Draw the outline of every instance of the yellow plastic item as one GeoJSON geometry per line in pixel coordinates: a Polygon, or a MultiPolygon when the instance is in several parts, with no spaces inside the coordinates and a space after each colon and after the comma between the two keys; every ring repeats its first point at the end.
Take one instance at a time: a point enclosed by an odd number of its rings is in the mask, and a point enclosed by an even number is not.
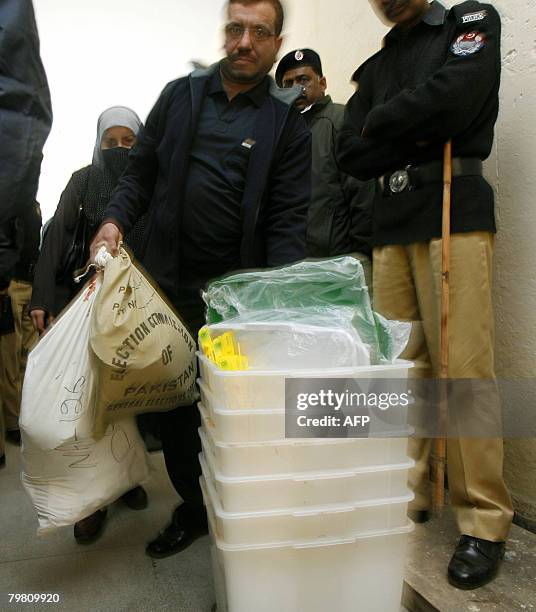
{"type": "Polygon", "coordinates": [[[199,343],[202,351],[205,356],[210,360],[215,361],[215,356],[213,342],[211,337],[210,330],[205,325],[199,332],[199,343]]]}
{"type": "Polygon", "coordinates": [[[236,340],[232,332],[227,332],[216,338],[212,339],[211,333],[208,327],[206,326],[199,331],[199,343],[202,351],[205,356],[217,365],[220,369],[228,371],[243,371],[248,370],[249,366],[247,357],[241,354],[240,345],[236,340]]]}
{"type": "Polygon", "coordinates": [[[234,355],[232,356],[227,356],[219,358],[216,363],[220,369],[228,371],[244,371],[248,370],[248,361],[247,357],[240,355],[234,355]]]}
{"type": "Polygon", "coordinates": [[[213,340],[213,345],[215,354],[217,358],[221,356],[232,356],[238,354],[237,345],[234,336],[231,332],[227,332],[213,340]]]}
{"type": "Polygon", "coordinates": [[[199,334],[199,341],[202,346],[205,343],[210,343],[213,341],[212,340],[209,328],[205,326],[200,329],[199,334]]]}

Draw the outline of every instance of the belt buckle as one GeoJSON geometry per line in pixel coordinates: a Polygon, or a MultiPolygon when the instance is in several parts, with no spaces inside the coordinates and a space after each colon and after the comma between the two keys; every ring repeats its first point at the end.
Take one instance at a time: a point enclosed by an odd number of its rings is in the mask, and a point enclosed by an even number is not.
{"type": "Polygon", "coordinates": [[[398,170],[392,174],[389,178],[389,188],[392,194],[396,194],[401,193],[406,190],[410,187],[410,179],[408,170],[409,166],[403,170],[398,170]]]}

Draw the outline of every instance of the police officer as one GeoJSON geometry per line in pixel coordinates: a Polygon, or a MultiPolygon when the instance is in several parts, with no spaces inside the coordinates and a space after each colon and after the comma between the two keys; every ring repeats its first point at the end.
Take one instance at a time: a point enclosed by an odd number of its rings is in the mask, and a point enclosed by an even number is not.
{"type": "MultiPolygon", "coordinates": [[[[407,356],[422,376],[439,374],[441,268],[442,152],[445,141],[453,140],[453,183],[450,292],[450,353],[449,378],[494,379],[493,352],[493,318],[491,298],[492,257],[495,228],[493,191],[482,175],[482,161],[490,155],[497,115],[500,68],[500,19],[493,6],[469,0],[447,11],[438,1],[418,0],[373,0],[378,13],[396,26],[386,35],[383,48],[360,67],[353,76],[359,87],[348,103],[339,143],[339,161],[343,169],[361,179],[377,178],[377,190],[373,213],[374,248],[373,261],[375,308],[388,318],[416,321],[407,356]]],[[[503,479],[503,443],[499,437],[467,439],[462,436],[448,439],[448,468],[450,497],[462,536],[449,565],[448,578],[455,587],[466,589],[477,588],[492,580],[498,569],[513,514],[511,501],[503,479]]],[[[421,520],[427,519],[428,497],[427,464],[432,441],[413,439],[410,451],[418,463],[410,479],[416,494],[414,516],[421,520]]],[[[471,411],[479,398],[465,399],[471,411]]]]}
{"type": "Polygon", "coordinates": [[[312,191],[307,224],[307,246],[309,257],[328,257],[351,253],[362,262],[368,286],[371,286],[370,240],[371,236],[371,203],[375,184],[371,181],[364,183],[341,171],[336,160],[335,143],[344,120],[344,106],[333,102],[330,96],[326,94],[327,80],[323,72],[321,58],[313,49],[304,48],[292,51],[282,58],[276,70],[276,82],[280,87],[287,88],[297,86],[302,88],[302,94],[294,104],[302,114],[312,133],[312,191]]]}

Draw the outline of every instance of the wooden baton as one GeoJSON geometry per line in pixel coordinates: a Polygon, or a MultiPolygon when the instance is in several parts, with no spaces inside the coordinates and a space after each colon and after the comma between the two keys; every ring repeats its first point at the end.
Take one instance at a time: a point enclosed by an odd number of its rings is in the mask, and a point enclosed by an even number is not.
{"type": "Polygon", "coordinates": [[[447,381],[449,374],[449,339],[448,335],[449,312],[450,308],[449,295],[450,268],[451,206],[452,166],[452,141],[450,140],[444,145],[443,184],[442,229],[442,276],[440,354],[440,380],[438,436],[435,441],[435,451],[433,475],[433,510],[440,513],[444,506],[445,500],[444,484],[446,460],[446,429],[448,417],[448,402],[447,381]]]}

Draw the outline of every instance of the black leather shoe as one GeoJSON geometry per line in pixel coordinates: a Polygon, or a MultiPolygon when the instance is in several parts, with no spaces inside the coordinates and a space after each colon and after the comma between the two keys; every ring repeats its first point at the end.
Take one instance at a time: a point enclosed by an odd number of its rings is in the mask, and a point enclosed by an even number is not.
{"type": "Polygon", "coordinates": [[[408,516],[414,523],[419,524],[424,524],[430,520],[430,515],[429,511],[425,510],[408,510],[408,516]]]}
{"type": "Polygon", "coordinates": [[[462,535],[448,567],[448,577],[450,584],[460,589],[467,590],[478,588],[493,580],[497,574],[501,560],[504,556],[505,546],[504,542],[493,542],[470,536],[462,535]]]}
{"type": "Polygon", "coordinates": [[[90,544],[96,541],[102,533],[106,521],[107,509],[105,508],[99,510],[88,517],[78,522],[74,525],[74,536],[78,544],[90,544]]]}
{"type": "Polygon", "coordinates": [[[153,558],[164,558],[175,554],[185,549],[189,546],[197,539],[208,533],[208,527],[205,525],[192,524],[188,521],[175,510],[171,524],[164,529],[156,538],[147,545],[146,550],[146,554],[153,558]]]}
{"type": "Polygon", "coordinates": [[[19,446],[21,445],[21,437],[20,430],[16,429],[17,430],[8,430],[5,435],[6,439],[7,440],[16,445],[19,446]]]}
{"type": "Polygon", "coordinates": [[[0,458],[0,469],[5,467],[6,466],[6,462],[5,455],[1,455],[0,458]]]}
{"type": "Polygon", "coordinates": [[[146,492],[141,486],[137,486],[123,495],[121,498],[124,503],[132,510],[142,510],[148,507],[148,497],[146,492]]]}

